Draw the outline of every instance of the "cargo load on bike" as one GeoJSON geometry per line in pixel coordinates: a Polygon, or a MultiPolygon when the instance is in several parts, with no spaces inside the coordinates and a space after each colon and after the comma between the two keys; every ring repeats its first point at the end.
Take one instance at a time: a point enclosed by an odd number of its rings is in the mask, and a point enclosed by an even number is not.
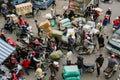
{"type": "Polygon", "coordinates": [[[63,71],[62,76],[64,80],[81,80],[80,77],[80,73],[78,68],[77,65],[73,65],[71,66],[63,66],[62,69],[63,71]]]}

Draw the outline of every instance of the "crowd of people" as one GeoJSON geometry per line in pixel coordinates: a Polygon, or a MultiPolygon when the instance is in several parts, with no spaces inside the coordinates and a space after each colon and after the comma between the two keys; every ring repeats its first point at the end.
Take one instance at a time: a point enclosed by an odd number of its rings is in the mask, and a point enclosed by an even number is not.
{"type": "MultiPolygon", "coordinates": [[[[40,58],[43,52],[48,50],[49,54],[44,55],[47,57],[44,59],[48,58],[48,55],[54,51],[60,49],[61,44],[62,45],[60,40],[57,37],[51,38],[47,34],[47,40],[44,42],[43,38],[44,30],[40,28],[39,29],[38,21],[36,20],[34,21],[38,32],[37,36],[32,36],[32,39],[29,39],[29,42],[26,42],[25,39],[27,36],[27,31],[30,31],[31,33],[31,29],[29,29],[30,26],[28,21],[27,21],[22,18],[24,17],[20,15],[18,19],[18,28],[20,28],[20,36],[15,43],[12,39],[6,37],[3,31],[0,35],[1,40],[2,39],[9,44],[15,47],[16,47],[16,49],[15,54],[7,58],[8,59],[4,62],[8,61],[13,65],[19,64],[22,65],[24,70],[27,75],[30,75],[30,70],[29,70],[31,66],[34,68],[36,77],[37,77],[37,80],[41,80],[43,77],[43,71],[41,68],[41,66],[37,66],[37,65],[40,61],[39,57],[40,58]],[[23,46],[22,47],[17,44],[17,42],[22,43],[23,46]]],[[[94,21],[96,25],[98,22],[98,17],[100,16],[98,12],[94,9],[95,7],[92,3],[90,6],[89,5],[85,11],[85,13],[84,17],[88,20],[94,21]]],[[[79,30],[83,33],[79,34],[82,40],[81,39],[81,44],[83,45],[85,50],[88,50],[89,45],[93,44],[93,42],[91,39],[91,37],[90,32],[85,32],[81,27],[81,30],[79,30]]],[[[104,62],[104,59],[103,54],[100,54],[98,58],[96,58],[95,63],[96,61],[97,73],[97,77],[101,76],[100,75],[100,70],[104,62]]],[[[107,24],[111,22],[110,20],[112,15],[112,12],[110,8],[106,11],[104,18],[102,22],[103,28],[107,26],[107,24]]],[[[73,54],[74,52],[74,39],[72,38],[72,34],[70,34],[67,39],[67,41],[68,51],[72,51],[73,54]]],[[[101,31],[97,36],[99,48],[103,48],[105,45],[105,41],[104,36],[101,31]]],[[[70,11],[68,14],[66,10],[65,10],[63,14],[61,15],[65,18],[62,19],[68,18],[72,21],[76,16],[73,10],[70,10],[70,11]]],[[[116,65],[114,64],[118,64],[117,60],[115,59],[115,55],[111,55],[109,59],[108,60],[108,67],[112,68],[116,65]]],[[[77,64],[81,75],[82,75],[83,71],[83,63],[84,65],[83,59],[82,57],[78,57],[76,63],[77,64]]],[[[48,64],[52,74],[56,75],[56,73],[58,70],[55,65],[53,60],[48,64]]],[[[1,11],[5,20],[8,18],[6,17],[8,12],[7,7],[6,5],[3,5],[1,11]]],[[[118,26],[119,29],[120,25],[120,18],[119,16],[112,22],[114,23],[113,26],[118,26]]],[[[53,4],[51,9],[51,13],[54,18],[55,15],[54,9],[56,5],[56,4],[55,0],[54,0],[52,4],[53,4]]],[[[66,30],[65,28],[64,33],[67,33],[67,29],[66,30]]],[[[79,26],[82,27],[84,26],[79,26]]]]}

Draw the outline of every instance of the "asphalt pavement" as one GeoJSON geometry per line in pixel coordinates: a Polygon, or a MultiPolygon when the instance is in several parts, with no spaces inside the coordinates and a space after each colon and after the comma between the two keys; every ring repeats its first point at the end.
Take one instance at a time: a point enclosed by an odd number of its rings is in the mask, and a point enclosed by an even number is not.
{"type": "MultiPolygon", "coordinates": [[[[97,58],[100,53],[102,53],[104,56],[105,60],[103,65],[101,69],[101,73],[100,77],[96,77],[97,74],[96,71],[92,73],[83,73],[81,76],[81,80],[106,80],[104,76],[103,71],[106,67],[108,62],[107,61],[107,57],[108,59],[109,55],[104,47],[103,49],[97,50],[98,51],[94,54],[89,55],[85,55],[83,56],[84,58],[84,63],[93,64],[95,63],[95,59],[97,58]]],[[[113,0],[113,3],[112,4],[108,4],[102,3],[100,1],[100,8],[102,8],[104,10],[102,15],[101,15],[99,19],[103,19],[104,17],[104,15],[107,9],[110,8],[111,8],[112,12],[111,21],[112,23],[112,20],[116,18],[118,15],[119,17],[120,12],[119,7],[120,9],[120,3],[118,2],[116,1],[118,0],[113,0]]],[[[40,22],[38,23],[41,23],[46,20],[45,18],[45,14],[48,13],[50,13],[51,6],[46,10],[41,10],[41,14],[40,16],[36,16],[35,18],[26,18],[24,17],[33,28],[33,31],[36,36],[37,34],[37,29],[35,25],[34,20],[36,19],[40,22]]],[[[63,0],[56,0],[56,10],[57,12],[62,14],[63,12],[63,6],[67,6],[68,5],[68,1],[66,0],[67,1],[63,0]]],[[[113,23],[109,24],[105,27],[104,32],[105,42],[107,42],[106,36],[109,36],[109,38],[112,34],[112,24],[113,23]]],[[[24,77],[25,76],[27,80],[36,80],[34,76],[34,71],[32,70],[29,71],[31,72],[29,76],[28,77],[25,73],[24,77]]],[[[3,27],[3,26],[5,22],[3,18],[3,17],[0,16],[0,28],[3,27]]],[[[57,80],[62,80],[61,74],[62,70],[60,68],[60,70],[57,74],[57,80]]],[[[113,75],[112,78],[108,79],[111,80],[116,80],[117,77],[120,71],[119,71],[113,75]]],[[[65,55],[59,62],[61,67],[62,67],[63,64],[65,64],[65,55]]],[[[16,36],[13,34],[6,34],[6,36],[8,36],[12,38],[14,40],[16,40],[16,36]]],[[[72,62],[76,62],[76,58],[77,54],[75,54],[74,53],[72,62]]],[[[49,76],[49,72],[50,72],[48,69],[47,73],[48,71],[48,78],[49,76]]],[[[67,51],[64,51],[64,55],[66,52],[67,51]]]]}

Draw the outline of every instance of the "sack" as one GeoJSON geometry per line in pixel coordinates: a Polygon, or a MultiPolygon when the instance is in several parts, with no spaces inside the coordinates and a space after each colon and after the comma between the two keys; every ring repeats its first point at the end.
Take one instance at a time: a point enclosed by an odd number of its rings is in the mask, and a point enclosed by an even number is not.
{"type": "MultiPolygon", "coordinates": [[[[73,66],[65,66],[62,68],[64,73],[63,72],[63,77],[66,78],[71,77],[75,77],[80,76],[80,74],[77,66],[75,65],[73,66]]],[[[73,80],[74,80],[74,79],[73,78],[73,80]]]]}
{"type": "Polygon", "coordinates": [[[49,22],[50,22],[50,26],[53,27],[55,26],[55,20],[54,19],[50,19],[49,22]]]}
{"type": "Polygon", "coordinates": [[[63,54],[61,50],[56,50],[58,51],[54,51],[50,54],[50,58],[54,60],[57,60],[61,58],[63,54]]]}
{"type": "Polygon", "coordinates": [[[58,30],[52,30],[52,36],[54,37],[61,38],[63,34],[63,32],[58,30]]]}

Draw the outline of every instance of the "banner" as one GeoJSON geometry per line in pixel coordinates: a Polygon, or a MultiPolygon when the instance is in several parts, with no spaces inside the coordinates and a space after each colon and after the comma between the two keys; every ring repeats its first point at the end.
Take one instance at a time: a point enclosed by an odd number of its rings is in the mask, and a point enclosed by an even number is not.
{"type": "Polygon", "coordinates": [[[23,3],[15,6],[17,14],[20,15],[24,15],[28,13],[31,13],[32,11],[32,3],[28,2],[27,3],[23,3]]]}

